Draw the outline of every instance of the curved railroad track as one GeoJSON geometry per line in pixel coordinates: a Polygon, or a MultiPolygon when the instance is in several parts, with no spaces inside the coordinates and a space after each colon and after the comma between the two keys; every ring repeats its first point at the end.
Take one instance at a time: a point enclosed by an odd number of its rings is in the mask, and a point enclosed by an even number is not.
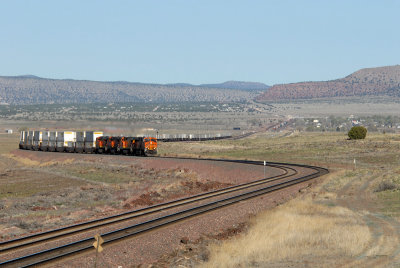
{"type": "MultiPolygon", "coordinates": [[[[42,264],[74,254],[90,250],[94,241],[93,237],[77,240],[66,244],[55,246],[35,252],[34,248],[51,242],[55,243],[64,237],[81,233],[87,233],[107,227],[135,220],[135,223],[122,227],[116,227],[111,231],[103,232],[101,235],[104,240],[104,246],[125,238],[140,234],[192,217],[245,200],[292,186],[328,173],[327,169],[312,166],[280,163],[268,163],[268,166],[281,170],[281,174],[271,177],[264,178],[254,181],[180,199],[108,217],[31,235],[0,243],[0,259],[5,261],[0,262],[0,266],[11,267],[27,267],[42,264]],[[17,258],[9,259],[5,256],[12,251],[20,253],[17,258]]],[[[253,165],[263,165],[262,161],[229,160],[217,159],[201,159],[198,161],[222,161],[253,165]]],[[[192,160],[192,158],[178,158],[192,160]]]]}

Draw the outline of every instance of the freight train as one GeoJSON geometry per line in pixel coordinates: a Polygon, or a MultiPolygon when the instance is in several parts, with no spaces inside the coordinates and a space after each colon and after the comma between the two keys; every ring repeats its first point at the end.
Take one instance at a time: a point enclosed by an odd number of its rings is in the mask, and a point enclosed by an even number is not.
{"type": "Polygon", "coordinates": [[[48,151],[84,153],[96,153],[100,154],[104,153],[113,154],[138,155],[146,156],[157,154],[157,139],[153,137],[136,137],[114,136],[104,136],[102,131],[83,131],[79,132],[69,131],[22,131],[21,133],[19,145],[19,149],[48,151]]]}

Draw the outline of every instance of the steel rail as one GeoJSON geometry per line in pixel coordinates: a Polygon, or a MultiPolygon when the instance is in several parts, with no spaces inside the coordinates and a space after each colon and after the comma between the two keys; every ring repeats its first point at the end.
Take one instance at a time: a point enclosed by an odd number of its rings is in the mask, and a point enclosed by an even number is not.
{"type": "MultiPolygon", "coordinates": [[[[328,169],[302,165],[296,165],[294,166],[305,167],[315,170],[315,172],[311,174],[279,183],[259,189],[234,196],[182,211],[165,216],[108,233],[102,234],[105,244],[161,227],[181,220],[185,219],[226,206],[245,200],[294,185],[328,173],[328,169]]],[[[40,264],[79,252],[81,252],[92,248],[93,238],[89,238],[65,245],[11,260],[1,263],[0,264],[14,267],[14,265],[18,265],[18,267],[26,267],[40,264]]],[[[278,165],[281,163],[273,163],[278,165]]]]}
{"type": "MultiPolygon", "coordinates": [[[[257,180],[250,182],[232,186],[187,197],[143,208],[114,215],[77,224],[51,230],[6,241],[0,242],[0,254],[8,251],[33,245],[38,242],[42,242],[52,240],[92,229],[106,226],[124,221],[127,221],[138,217],[156,213],[166,209],[174,208],[221,195],[242,190],[262,184],[267,183],[290,176],[295,175],[296,171],[291,168],[284,168],[277,166],[273,167],[284,170],[283,174],[278,175],[257,180]],[[295,173],[288,175],[288,170],[291,170],[295,173]]],[[[249,164],[259,165],[259,163],[246,163],[249,164]]]]}

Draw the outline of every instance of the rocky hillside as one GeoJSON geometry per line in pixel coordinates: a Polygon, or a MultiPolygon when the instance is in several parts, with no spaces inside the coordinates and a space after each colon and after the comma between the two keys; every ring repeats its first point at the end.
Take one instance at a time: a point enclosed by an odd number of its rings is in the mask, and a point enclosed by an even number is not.
{"type": "Polygon", "coordinates": [[[256,100],[261,102],[266,101],[300,99],[325,98],[336,97],[347,97],[373,95],[377,96],[382,95],[393,96],[400,97],[400,65],[396,65],[394,66],[390,66],[375,68],[370,68],[362,69],[344,78],[330,81],[320,82],[306,82],[287,84],[275,85],[271,87],[264,93],[258,96],[256,100]]]}
{"type": "Polygon", "coordinates": [[[197,86],[189,84],[172,84],[168,85],[121,82],[104,82],[73,80],[62,80],[41,78],[30,75],[25,76],[7,77],[0,77],[0,103],[5,104],[38,104],[61,103],[84,103],[107,102],[178,102],[193,101],[202,102],[215,101],[232,102],[245,101],[253,99],[259,94],[253,91],[254,85],[249,84],[246,88],[246,82],[235,82],[240,83],[241,87],[218,84],[211,86],[207,86],[203,85],[197,86]],[[215,85],[223,85],[219,87],[215,85]]]}

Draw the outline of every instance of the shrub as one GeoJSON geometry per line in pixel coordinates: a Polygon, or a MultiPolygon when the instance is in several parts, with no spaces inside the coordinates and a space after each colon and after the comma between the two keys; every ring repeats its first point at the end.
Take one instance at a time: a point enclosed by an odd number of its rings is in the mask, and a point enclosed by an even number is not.
{"type": "Polygon", "coordinates": [[[375,190],[375,192],[379,192],[389,190],[393,190],[398,189],[398,186],[394,183],[390,181],[382,181],[382,183],[381,181],[375,190]]]}
{"type": "Polygon", "coordinates": [[[361,126],[353,126],[348,133],[349,138],[352,139],[365,139],[367,133],[367,129],[365,127],[361,126]]]}

